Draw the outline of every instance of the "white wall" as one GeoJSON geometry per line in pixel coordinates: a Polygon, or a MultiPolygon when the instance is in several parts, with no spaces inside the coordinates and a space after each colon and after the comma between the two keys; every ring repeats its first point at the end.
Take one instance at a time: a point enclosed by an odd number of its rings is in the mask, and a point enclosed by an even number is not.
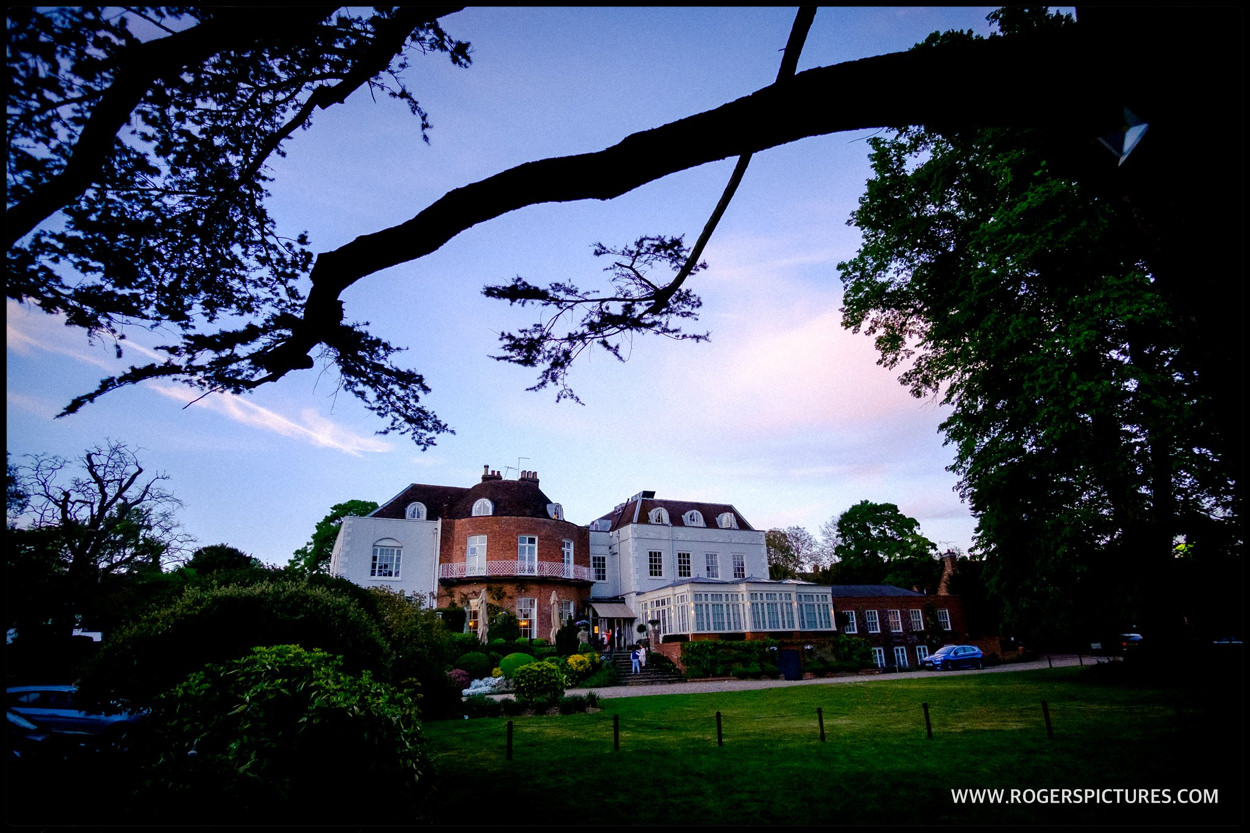
{"type": "Polygon", "coordinates": [[[441,523],[437,521],[429,521],[349,516],[344,518],[332,552],[330,572],[365,587],[382,586],[395,590],[423,595],[427,601],[432,601],[437,588],[437,571],[441,523]],[[382,539],[397,540],[402,547],[399,579],[370,577],[373,544],[382,539]]]}

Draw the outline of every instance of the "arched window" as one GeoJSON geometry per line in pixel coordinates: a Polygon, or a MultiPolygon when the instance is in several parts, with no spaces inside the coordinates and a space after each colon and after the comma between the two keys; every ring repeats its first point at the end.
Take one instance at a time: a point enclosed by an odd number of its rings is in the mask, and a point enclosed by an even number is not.
{"type": "Polygon", "coordinates": [[[493,514],[493,504],[489,499],[481,498],[476,501],[473,506],[472,511],[472,516],[488,516],[493,514]]]}
{"type": "Polygon", "coordinates": [[[405,514],[406,519],[413,520],[427,520],[427,510],[423,503],[417,502],[413,502],[407,506],[405,514]]]}
{"type": "Polygon", "coordinates": [[[738,527],[737,521],[735,515],[731,512],[725,512],[718,516],[717,521],[719,527],[723,529],[737,529],[738,527]]]}
{"type": "Polygon", "coordinates": [[[670,525],[670,520],[666,509],[661,506],[650,511],[649,516],[649,522],[653,524],[670,525]]]}
{"type": "Polygon", "coordinates": [[[398,541],[391,539],[383,539],[373,544],[370,574],[371,578],[387,578],[396,579],[400,578],[400,573],[402,554],[402,546],[398,541]]]}
{"type": "Polygon", "coordinates": [[[688,526],[700,527],[704,527],[705,523],[702,514],[697,510],[689,510],[683,517],[684,524],[688,526]]]}
{"type": "Polygon", "coordinates": [[[547,504],[548,517],[557,520],[564,520],[564,515],[562,505],[558,503],[547,504]]]}

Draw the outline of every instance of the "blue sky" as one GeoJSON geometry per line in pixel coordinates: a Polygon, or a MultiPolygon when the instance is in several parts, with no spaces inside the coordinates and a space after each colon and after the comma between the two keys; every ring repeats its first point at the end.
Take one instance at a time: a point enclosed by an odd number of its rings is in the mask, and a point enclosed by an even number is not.
{"type": "MultiPolygon", "coordinates": [[[[647,233],[697,236],[732,170],[732,159],[675,175],[611,201],[530,207],[468,230],[426,258],[369,277],[344,293],[348,316],[407,349],[399,361],[422,372],[433,390],[426,403],[457,432],[423,453],[403,438],[374,435],[383,425],[348,394],[335,395],[333,374],[307,370],[244,397],[213,396],[188,407],[192,389],[158,382],[110,394],[72,417],[53,419],[64,404],[166,340],[159,333],[131,332],[126,363],[35,309],[7,306],[7,448],[15,457],[38,452],[72,457],[110,438],[136,446],[147,469],[169,474],[168,488],[183,501],[183,527],[202,544],[228,543],[271,563],[284,564],[332,504],[351,499],[387,500],[410,482],[471,486],[486,465],[515,477],[518,469],[537,470],[544,491],[576,522],[587,523],[643,488],[668,498],[733,503],[757,529],[801,524],[811,531],[860,500],[896,503],[939,546],[969,549],[975,522],[959,500],[938,426],[946,412],[933,401],[913,399],[877,361],[869,338],[840,328],[838,262],[854,256],[859,233],[846,225],[868,175],[866,131],[810,139],[758,154],[704,255],[710,266],[690,284],[705,302],[698,328],[711,331],[710,344],[679,343],[653,337],[634,340],[624,364],[600,352],[583,357],[571,380],[585,406],[524,390],[536,381],[532,371],[495,361],[499,332],[532,323],[534,313],[481,297],[481,287],[520,275],[536,283],[566,279],[585,286],[603,278],[591,244],[623,244],[647,233]]],[[[308,231],[317,252],[407,219],[449,190],[529,160],[601,149],[624,137],[747,94],[772,82],[794,16],[793,8],[543,8],[473,8],[443,19],[448,32],[473,44],[473,67],[457,70],[438,55],[416,60],[407,79],[435,125],[426,146],[404,106],[361,93],[296,136],[273,170],[274,211],[284,232],[308,231]]],[[[987,34],[989,8],[872,8],[821,8],[809,35],[799,70],[908,48],[934,30],[961,28],[987,34]]]]}

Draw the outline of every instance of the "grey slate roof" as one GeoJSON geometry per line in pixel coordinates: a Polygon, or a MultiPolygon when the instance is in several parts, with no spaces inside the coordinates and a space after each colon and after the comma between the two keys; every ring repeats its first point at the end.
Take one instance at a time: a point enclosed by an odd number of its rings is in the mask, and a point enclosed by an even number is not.
{"type": "Polygon", "coordinates": [[[892,596],[897,597],[918,597],[923,598],[925,594],[889,585],[879,584],[875,585],[831,585],[833,598],[882,597],[892,596]]]}

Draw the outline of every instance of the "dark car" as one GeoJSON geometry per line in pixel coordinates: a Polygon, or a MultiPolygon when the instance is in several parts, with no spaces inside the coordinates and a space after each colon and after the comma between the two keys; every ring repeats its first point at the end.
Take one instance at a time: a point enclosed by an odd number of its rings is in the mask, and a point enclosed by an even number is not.
{"type": "Polygon", "coordinates": [[[27,719],[44,731],[59,733],[79,733],[90,735],[112,734],[123,731],[138,722],[140,716],[127,712],[108,714],[87,711],[79,708],[75,701],[76,687],[72,685],[27,685],[7,687],[6,692],[6,706],[9,711],[27,719]]]}
{"type": "Polygon", "coordinates": [[[1091,652],[1097,655],[1110,656],[1124,656],[1136,653],[1141,650],[1143,643],[1143,637],[1138,633],[1129,631],[1113,634],[1091,642],[1091,652]]]}
{"type": "Polygon", "coordinates": [[[945,645],[921,661],[922,667],[935,670],[949,670],[961,668],[983,668],[983,653],[981,649],[970,645],[945,645]]]}

